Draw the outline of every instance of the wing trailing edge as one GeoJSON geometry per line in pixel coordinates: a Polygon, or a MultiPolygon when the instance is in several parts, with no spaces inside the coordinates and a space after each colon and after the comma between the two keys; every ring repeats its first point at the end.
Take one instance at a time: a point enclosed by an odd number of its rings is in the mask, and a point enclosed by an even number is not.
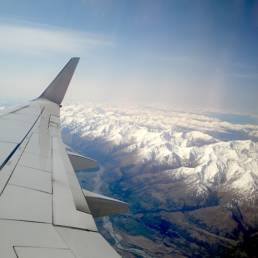
{"type": "Polygon", "coordinates": [[[79,57],[72,57],[68,62],[55,78],[45,90],[39,97],[39,98],[43,98],[51,101],[59,105],[60,105],[63,100],[64,97],[72,77],[79,61],[79,57]]]}

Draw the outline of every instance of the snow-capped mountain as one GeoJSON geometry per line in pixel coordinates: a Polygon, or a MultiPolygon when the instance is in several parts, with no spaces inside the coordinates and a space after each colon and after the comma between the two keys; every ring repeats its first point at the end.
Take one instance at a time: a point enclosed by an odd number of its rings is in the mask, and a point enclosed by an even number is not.
{"type": "Polygon", "coordinates": [[[62,108],[62,122],[64,127],[69,128],[70,133],[78,135],[89,140],[101,142],[106,153],[110,153],[125,166],[142,166],[147,164],[152,167],[153,173],[159,172],[160,168],[155,171],[155,167],[162,167],[163,175],[169,180],[181,180],[186,186],[185,192],[197,196],[206,196],[211,189],[221,192],[230,192],[232,198],[243,199],[253,201],[258,195],[258,125],[246,125],[234,124],[200,114],[162,110],[150,108],[125,108],[100,105],[77,105],[67,105],[62,108]]]}
{"type": "Polygon", "coordinates": [[[231,257],[249,257],[248,248],[243,250],[243,246],[249,246],[256,241],[254,232],[258,232],[257,206],[258,196],[258,126],[251,124],[234,124],[210,117],[204,114],[198,114],[142,107],[118,107],[103,105],[85,104],[65,105],[62,110],[63,136],[65,141],[77,150],[100,161],[103,168],[97,173],[88,173],[82,172],[78,174],[80,181],[85,188],[95,186],[90,190],[96,190],[129,202],[131,214],[111,218],[104,221],[100,229],[103,234],[124,257],[192,257],[226,257],[232,253],[231,257]]]}

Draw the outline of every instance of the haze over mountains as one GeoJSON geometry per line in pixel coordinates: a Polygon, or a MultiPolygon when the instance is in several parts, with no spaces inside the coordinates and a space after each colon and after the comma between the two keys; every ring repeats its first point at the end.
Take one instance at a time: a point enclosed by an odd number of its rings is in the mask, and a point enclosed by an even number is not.
{"type": "Polygon", "coordinates": [[[257,243],[258,221],[257,213],[258,181],[258,126],[253,124],[234,124],[211,117],[207,115],[140,107],[128,108],[86,104],[81,104],[63,106],[62,112],[63,135],[66,142],[76,150],[92,156],[100,161],[102,168],[99,172],[79,172],[78,176],[84,186],[122,199],[129,202],[131,210],[130,214],[118,216],[100,222],[101,231],[111,243],[126,257],[207,257],[211,255],[218,257],[241,254],[244,258],[254,252],[253,243],[257,243]]]}

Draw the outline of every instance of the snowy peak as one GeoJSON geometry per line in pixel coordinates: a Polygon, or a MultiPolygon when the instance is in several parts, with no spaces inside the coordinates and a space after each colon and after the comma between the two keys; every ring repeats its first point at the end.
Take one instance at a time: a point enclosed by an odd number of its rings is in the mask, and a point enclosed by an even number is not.
{"type": "Polygon", "coordinates": [[[69,128],[70,132],[93,141],[100,141],[110,146],[106,153],[110,152],[125,165],[132,165],[133,156],[133,165],[140,166],[145,164],[165,167],[168,179],[173,179],[183,180],[189,187],[189,191],[194,191],[194,195],[205,195],[210,188],[220,191],[229,191],[240,198],[251,200],[256,199],[258,192],[258,145],[257,140],[258,126],[233,124],[206,116],[207,115],[143,108],[119,108],[107,106],[81,105],[67,105],[62,108],[62,122],[64,127],[69,128]]]}

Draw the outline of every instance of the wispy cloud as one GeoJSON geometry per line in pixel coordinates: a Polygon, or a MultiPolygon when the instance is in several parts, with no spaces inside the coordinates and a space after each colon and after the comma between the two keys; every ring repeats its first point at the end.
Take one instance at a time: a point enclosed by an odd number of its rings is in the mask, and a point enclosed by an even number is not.
{"type": "Polygon", "coordinates": [[[1,37],[0,44],[0,51],[30,54],[63,53],[67,54],[74,53],[78,53],[79,54],[83,52],[93,48],[107,46],[111,46],[113,42],[103,37],[97,35],[89,34],[78,31],[61,29],[61,28],[45,26],[34,24],[16,25],[18,24],[0,24],[0,33],[1,37]]]}

